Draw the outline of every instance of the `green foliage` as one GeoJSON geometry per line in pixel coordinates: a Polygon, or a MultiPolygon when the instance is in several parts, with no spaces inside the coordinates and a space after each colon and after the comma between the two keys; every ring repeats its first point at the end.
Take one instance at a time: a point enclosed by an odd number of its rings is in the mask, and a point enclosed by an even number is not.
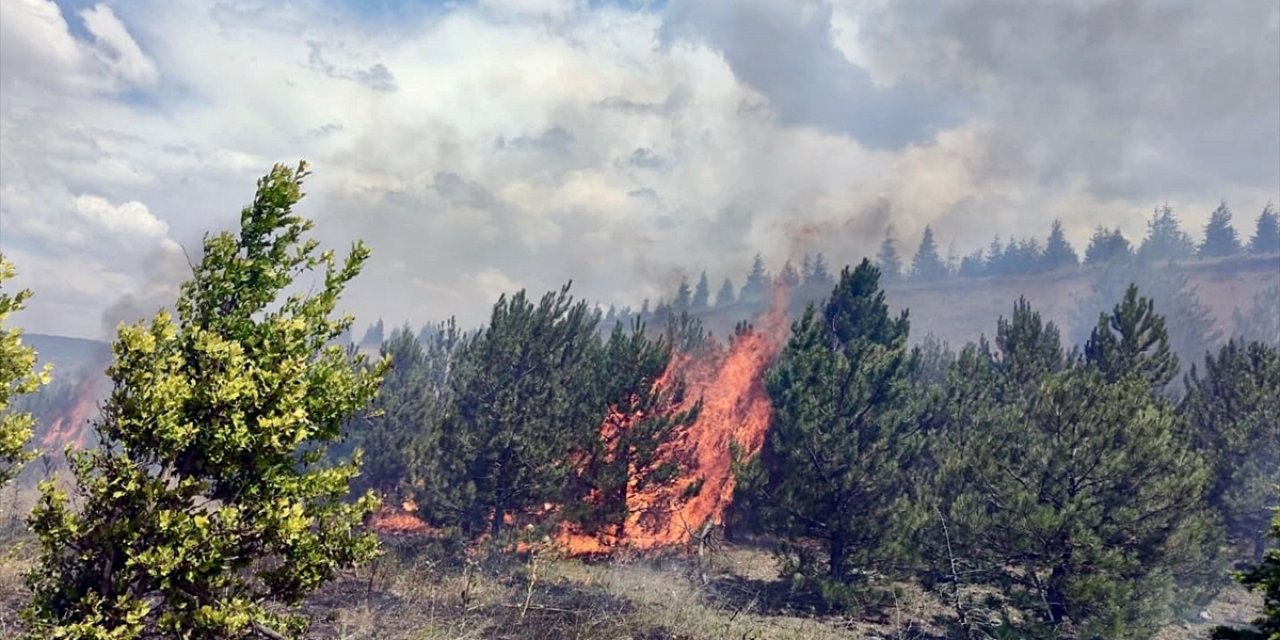
{"type": "Polygon", "coordinates": [[[734,285],[730,279],[726,278],[719,289],[715,299],[715,306],[721,308],[734,303],[736,299],[734,285]]]}
{"type": "Polygon", "coordinates": [[[573,483],[572,493],[566,503],[569,515],[587,531],[602,532],[611,527],[620,535],[630,513],[627,500],[629,493],[672,482],[680,471],[674,461],[659,461],[658,449],[696,420],[698,407],[685,411],[675,410],[684,398],[685,388],[680,380],[668,380],[662,385],[656,384],[670,365],[673,353],[672,344],[665,336],[653,341],[646,336],[643,325],[637,321],[629,331],[617,324],[600,352],[594,377],[601,387],[599,396],[607,405],[606,428],[592,440],[585,459],[573,483]]]}
{"type": "Polygon", "coordinates": [[[1124,237],[1119,228],[1108,230],[1099,225],[1091,237],[1090,242],[1086,250],[1085,259],[1085,264],[1094,265],[1127,261],[1133,254],[1129,241],[1124,237]]]}
{"type": "Polygon", "coordinates": [[[885,283],[896,283],[902,278],[902,262],[896,248],[896,243],[891,229],[888,229],[878,254],[876,265],[880,270],[882,278],[885,283]]]}
{"type": "Polygon", "coordinates": [[[1084,354],[1087,361],[1096,367],[1110,383],[1130,375],[1138,376],[1153,391],[1162,390],[1178,373],[1178,357],[1170,349],[1164,318],[1154,312],[1154,305],[1151,299],[1139,296],[1137,286],[1131,284],[1111,314],[1102,314],[1085,345],[1084,354]]]}
{"type": "Polygon", "coordinates": [[[997,323],[996,344],[1001,354],[997,366],[1005,383],[1021,395],[1026,395],[1033,391],[1047,375],[1061,371],[1066,364],[1059,331],[1052,322],[1044,323],[1038,313],[1032,310],[1028,301],[1022,297],[1016,302],[1011,319],[1000,318],[997,323]]]}
{"type": "Polygon", "coordinates": [[[1224,200],[1212,214],[1205,228],[1205,238],[1198,251],[1200,257],[1224,257],[1237,255],[1242,252],[1242,247],[1236,231],[1231,225],[1231,213],[1224,200]]]}
{"type": "Polygon", "coordinates": [[[788,259],[780,271],[777,278],[777,283],[789,290],[794,289],[800,286],[802,282],[800,274],[788,259]]]}
{"type": "Polygon", "coordinates": [[[912,262],[911,271],[911,280],[918,282],[931,282],[944,279],[948,274],[947,267],[940,258],[931,227],[926,227],[912,262]]]}
{"type": "Polygon", "coordinates": [[[1180,224],[1171,207],[1167,205],[1156,209],[1148,225],[1148,234],[1137,253],[1138,258],[1147,261],[1158,262],[1182,260],[1193,256],[1195,246],[1189,236],[1180,228],[1180,224]]]}
{"type": "Polygon", "coordinates": [[[756,460],[739,466],[739,488],[757,508],[765,530],[791,538],[820,540],[827,553],[826,576],[847,583],[871,570],[891,567],[913,523],[909,486],[901,470],[912,466],[912,458],[921,452],[921,440],[907,414],[907,395],[913,362],[906,345],[908,326],[906,314],[891,319],[880,288],[878,270],[865,260],[853,271],[846,268],[821,314],[811,305],[792,327],[792,334],[777,363],[767,372],[766,387],[774,406],[773,422],[762,455],[756,460]]]}
{"type": "Polygon", "coordinates": [[[947,373],[956,361],[957,355],[946,342],[929,333],[919,345],[913,348],[912,358],[918,363],[912,372],[912,380],[915,385],[923,387],[941,387],[946,381],[947,373]]]}
{"type": "Polygon", "coordinates": [[[672,314],[667,318],[666,325],[663,331],[663,337],[675,352],[698,355],[704,355],[716,346],[712,336],[705,328],[700,318],[683,311],[678,314],[672,314]]]}
{"type": "Polygon", "coordinates": [[[1210,505],[1217,510],[1230,536],[1238,541],[1252,544],[1255,558],[1261,558],[1265,545],[1265,530],[1277,503],[1273,487],[1280,483],[1280,355],[1274,347],[1257,342],[1249,343],[1230,341],[1215,354],[1205,356],[1203,375],[1194,367],[1187,378],[1187,392],[1179,408],[1187,423],[1192,441],[1209,462],[1212,473],[1207,497],[1210,505]]]}
{"type": "Polygon", "coordinates": [[[1280,510],[1275,515],[1271,524],[1270,535],[1276,545],[1271,548],[1259,564],[1251,570],[1238,575],[1237,579],[1248,588],[1261,593],[1263,597],[1263,606],[1262,615],[1255,620],[1253,628],[1246,629],[1219,627],[1214,630],[1211,637],[1217,640],[1280,640],[1280,510]]]}
{"type": "Polygon", "coordinates": [[[835,283],[829,270],[825,257],[822,253],[817,253],[812,259],[806,254],[799,274],[801,281],[800,288],[791,294],[791,301],[802,300],[808,301],[819,300],[829,294],[835,283]]]}
{"type": "MultiPolygon", "coordinates": [[[[985,622],[995,614],[1013,637],[1147,637],[1166,617],[1182,585],[1204,584],[1203,563],[1214,554],[1214,529],[1202,501],[1207,473],[1200,459],[1190,451],[1169,404],[1151,393],[1141,375],[1117,369],[1114,381],[1090,365],[1064,355],[1056,326],[1043,322],[1025,301],[1019,301],[1011,318],[999,320],[994,349],[984,341],[964,348],[949,372],[942,408],[935,411],[933,455],[937,469],[933,484],[937,526],[925,549],[935,568],[928,576],[951,600],[967,635],[994,634],[985,622]],[[974,601],[971,587],[994,588],[1001,598],[995,603],[974,601]]],[[[1131,358],[1114,362],[1140,368],[1139,360],[1131,358]]]]}
{"type": "Polygon", "coordinates": [[[75,505],[55,483],[46,482],[29,524],[40,539],[40,560],[26,578],[34,598],[27,613],[32,638],[239,638],[254,635],[273,637],[300,632],[306,620],[288,609],[340,571],[373,557],[377,551],[376,538],[360,527],[377,503],[371,495],[346,504],[349,481],[358,473],[356,463],[333,466],[317,464],[346,421],[374,397],[386,363],[370,367],[331,342],[350,325],[350,318],[330,319],[342,290],[359,272],[369,251],[359,242],[339,265],[331,251],[316,254],[317,242],[305,237],[313,223],[293,213],[306,172],[302,163],[296,170],[279,165],[260,181],[253,204],[242,211],[239,237],[226,232],[204,238],[204,256],[180,291],[176,323],[168,312],[159,312],[151,322],[121,327],[114,347],[115,361],[107,371],[115,386],[95,426],[103,445],[95,450],[68,454],[77,480],[75,505]],[[299,277],[320,271],[319,292],[284,294],[299,277]]]}
{"type": "Polygon", "coordinates": [[[695,310],[703,310],[708,307],[710,298],[709,283],[706,272],[704,270],[701,274],[693,292],[691,302],[691,308],[695,310]]]}
{"type": "Polygon", "coordinates": [[[1050,234],[1047,240],[1044,251],[1041,257],[1042,269],[1048,271],[1070,266],[1077,266],[1079,258],[1075,250],[1066,239],[1061,220],[1055,219],[1052,224],[1050,234]]]}
{"type": "MultiPolygon", "coordinates": [[[[1188,364],[1200,361],[1206,352],[1217,348],[1223,336],[1210,309],[1200,301],[1196,287],[1190,283],[1187,271],[1175,265],[1158,265],[1136,261],[1108,264],[1096,275],[1089,294],[1078,302],[1071,319],[1071,343],[1084,344],[1098,327],[1100,313],[1112,314],[1117,301],[1122,300],[1130,286],[1136,284],[1142,295],[1150,299],[1163,317],[1169,346],[1180,362],[1188,364]]],[[[1171,389],[1175,391],[1180,382],[1176,373],[1171,389]]]]}
{"type": "MultiPolygon", "coordinates": [[[[32,393],[50,381],[50,367],[34,372],[37,355],[33,349],[22,342],[21,328],[5,326],[10,314],[21,310],[31,294],[27,289],[12,295],[0,290],[0,487],[12,480],[24,464],[34,456],[34,452],[26,451],[25,447],[31,436],[35,419],[29,412],[12,412],[10,404],[23,395],[32,393]]],[[[14,266],[0,254],[0,285],[15,275],[14,266]]]]}
{"type": "Polygon", "coordinates": [[[1257,219],[1255,232],[1249,243],[1249,252],[1256,255],[1280,253],[1280,218],[1273,204],[1268,203],[1257,219]]]}
{"type": "Polygon", "coordinates": [[[738,301],[746,304],[761,305],[768,302],[771,289],[771,279],[761,255],[757,254],[754,258],[751,269],[738,296],[738,301]]]}
{"type": "Polygon", "coordinates": [[[441,417],[445,409],[448,376],[458,351],[467,337],[452,319],[424,327],[416,338],[408,326],[395,330],[381,348],[382,357],[391,361],[391,369],[385,377],[378,397],[368,411],[352,422],[349,445],[364,452],[361,476],[352,483],[352,490],[356,495],[370,489],[384,496],[401,497],[402,485],[410,476],[409,469],[413,454],[434,455],[441,417]]]}
{"type": "Polygon", "coordinates": [[[692,298],[692,291],[686,277],[682,277],[676,293],[675,298],[672,305],[676,311],[686,311],[690,309],[692,298]]]}
{"type": "Polygon", "coordinates": [[[945,437],[947,450],[939,477],[942,486],[960,487],[942,503],[950,544],[967,580],[996,587],[1005,596],[1007,605],[1020,610],[1028,634],[1039,626],[1078,637],[1147,637],[1167,614],[1178,578],[1200,559],[1210,543],[1208,520],[1202,508],[1203,468],[1176,435],[1172,413],[1151,395],[1141,380],[1129,375],[1112,384],[1090,367],[1078,367],[1047,375],[1025,402],[983,407],[980,394],[975,413],[961,419],[945,437]]]}
{"type": "Polygon", "coordinates": [[[582,301],[574,302],[567,285],[558,292],[550,292],[535,304],[522,292],[500,298],[494,307],[489,325],[465,343],[449,376],[449,400],[442,419],[436,453],[415,461],[415,499],[422,508],[442,514],[447,523],[460,525],[467,534],[500,533],[508,516],[521,514],[562,498],[576,460],[588,444],[596,439],[603,413],[595,378],[598,315],[582,301]]]}

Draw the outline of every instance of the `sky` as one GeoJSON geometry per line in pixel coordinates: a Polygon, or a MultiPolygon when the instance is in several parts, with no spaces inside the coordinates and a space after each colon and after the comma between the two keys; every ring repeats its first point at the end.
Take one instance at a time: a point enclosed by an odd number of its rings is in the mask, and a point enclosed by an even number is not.
{"type": "Polygon", "coordinates": [[[233,228],[258,179],[275,163],[307,159],[314,171],[299,211],[315,220],[318,240],[341,251],[361,237],[374,254],[342,305],[361,319],[420,324],[456,315],[462,324],[480,323],[500,292],[552,290],[571,278],[578,296],[605,304],[634,305],[669,293],[681,276],[741,279],[758,252],[773,269],[813,252],[841,265],[873,253],[890,228],[907,256],[928,224],[944,250],[963,255],[988,244],[993,236],[1044,236],[1056,217],[1080,251],[1098,223],[1141,238],[1153,207],[1169,203],[1195,238],[1219,201],[1226,199],[1244,236],[1267,201],[1280,201],[1280,3],[1254,0],[1000,1],[962,0],[580,2],[571,0],[432,2],[138,0],[130,2],[0,0],[0,249],[21,273],[12,285],[36,291],[18,322],[29,331],[96,338],[170,300],[205,232],[233,228]]]}

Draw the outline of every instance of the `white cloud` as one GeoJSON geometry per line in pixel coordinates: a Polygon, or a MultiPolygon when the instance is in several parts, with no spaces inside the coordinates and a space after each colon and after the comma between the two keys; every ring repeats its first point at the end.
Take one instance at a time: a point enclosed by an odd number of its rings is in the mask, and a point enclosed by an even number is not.
{"type": "Polygon", "coordinates": [[[94,36],[96,46],[93,51],[98,60],[127,83],[140,86],[152,85],[158,80],[159,74],[153,61],[143,53],[128,31],[108,6],[100,4],[80,12],[87,31],[94,36]]]}
{"type": "MultiPolygon", "coordinates": [[[[779,103],[780,90],[796,85],[774,73],[741,78],[743,61],[783,42],[738,37],[733,24],[717,26],[713,37],[664,38],[665,13],[564,0],[489,0],[403,16],[391,23],[321,2],[242,4],[186,0],[99,5],[75,14],[85,29],[74,31],[53,2],[3,0],[0,12],[0,247],[35,262],[27,282],[46,300],[85,300],[82,314],[48,313],[46,330],[97,336],[97,314],[122,292],[150,295],[154,277],[146,257],[179,241],[192,248],[203,231],[231,226],[270,163],[309,158],[315,170],[302,211],[318,220],[317,233],[334,248],[364,237],[376,252],[364,275],[351,289],[347,305],[362,316],[421,322],[457,313],[464,324],[481,320],[498,292],[521,286],[545,291],[573,277],[577,291],[588,298],[627,304],[658,297],[682,270],[739,279],[757,251],[775,266],[805,251],[826,250],[832,262],[847,263],[874,249],[891,221],[909,253],[925,224],[933,224],[944,247],[954,238],[962,252],[984,245],[991,235],[1045,234],[1051,217],[1062,217],[1077,243],[1101,220],[1140,235],[1150,206],[1169,197],[1147,172],[1187,185],[1174,202],[1194,228],[1222,196],[1232,201],[1241,228],[1279,188],[1275,176],[1246,179],[1199,164],[1183,141],[1202,128],[1224,136],[1263,108],[1280,109],[1264,82],[1239,110],[1203,108],[1200,119],[1129,120],[1090,132],[1084,128],[1111,96],[1095,87],[1108,74],[1079,66],[1053,99],[1036,100],[1054,74],[989,64],[956,33],[932,33],[923,14],[894,10],[894,2],[810,4],[799,23],[779,33],[822,36],[830,12],[830,43],[799,47],[786,59],[803,65],[811,54],[829,68],[863,67],[874,89],[908,78],[970,105],[966,116],[900,148],[864,146],[844,130],[824,126],[843,106],[833,102],[807,124],[799,102],[779,103]],[[1103,158],[1115,182],[1139,185],[1128,193],[1098,191],[1095,143],[1123,133],[1126,154],[1103,158]],[[44,273],[72,254],[77,285],[64,272],[44,273]],[[884,34],[921,33],[905,41],[884,34]]],[[[1273,45],[1236,41],[1225,31],[1235,60],[1273,45]]],[[[700,20],[728,20],[737,14],[729,9],[697,12],[700,20]]],[[[1022,57],[1050,63],[1049,53],[1030,44],[1022,57]]],[[[1116,62],[1119,52],[1090,50],[1097,63],[1116,62]]],[[[909,103],[887,114],[909,120],[917,115],[909,103]]],[[[1035,26],[1043,9],[1027,9],[1020,19],[1035,26]]],[[[1149,56],[1148,76],[1169,70],[1149,56]]],[[[1261,70],[1277,77],[1278,55],[1261,70]]]]}
{"type": "Polygon", "coordinates": [[[82,220],[97,227],[126,242],[153,242],[166,238],[169,227],[166,223],[154,217],[145,205],[135,200],[114,205],[104,198],[91,195],[80,195],[75,198],[74,203],[75,212],[82,220]]]}
{"type": "Polygon", "coordinates": [[[144,53],[110,7],[99,4],[78,13],[92,40],[81,40],[72,35],[66,19],[57,5],[50,0],[6,0],[0,7],[0,73],[0,87],[18,84],[54,87],[70,91],[118,91],[124,88],[153,85],[159,77],[155,63],[144,53]]]}

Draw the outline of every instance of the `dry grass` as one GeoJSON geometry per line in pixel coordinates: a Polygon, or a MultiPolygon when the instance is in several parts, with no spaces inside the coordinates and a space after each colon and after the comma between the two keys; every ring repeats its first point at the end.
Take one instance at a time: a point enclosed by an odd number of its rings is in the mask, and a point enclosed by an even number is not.
{"type": "MultiPolygon", "coordinates": [[[[437,547],[391,540],[384,558],[346,576],[315,594],[306,605],[315,621],[308,637],[347,640],[512,640],[525,637],[541,640],[706,640],[728,638],[744,640],[937,639],[948,638],[949,609],[932,594],[910,585],[898,585],[890,602],[855,618],[817,611],[809,600],[777,577],[776,563],[768,552],[747,546],[727,546],[702,557],[673,557],[612,562],[590,562],[547,555],[521,559],[498,553],[467,561],[445,562],[437,547]]],[[[20,631],[16,615],[27,598],[20,577],[29,567],[30,539],[7,537],[0,563],[0,637],[16,637],[20,631]]],[[[1212,625],[1246,620],[1258,609],[1257,599],[1238,588],[1227,591],[1208,608],[1212,620],[1170,625],[1157,640],[1187,640],[1206,637],[1212,625]]]]}

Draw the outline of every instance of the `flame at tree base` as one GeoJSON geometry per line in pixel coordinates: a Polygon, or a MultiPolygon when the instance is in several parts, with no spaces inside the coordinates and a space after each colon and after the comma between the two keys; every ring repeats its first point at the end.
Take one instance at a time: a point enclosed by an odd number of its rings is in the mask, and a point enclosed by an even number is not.
{"type": "MultiPolygon", "coordinates": [[[[731,446],[736,443],[744,457],[756,455],[762,448],[773,411],[763,385],[764,375],[788,333],[786,290],[776,290],[771,309],[758,320],[754,331],[735,336],[727,350],[697,362],[684,355],[674,358],[658,385],[681,376],[688,386],[684,404],[673,410],[686,410],[699,400],[703,402],[696,421],[659,450],[659,460],[675,462],[681,471],[675,482],[628,493],[627,500],[628,515],[620,532],[588,533],[563,524],[555,536],[557,544],[570,555],[607,555],[624,549],[648,550],[684,544],[704,534],[711,527],[722,524],[723,517],[732,500],[734,487],[731,446]]],[[[601,433],[618,427],[607,419],[601,433]]]]}

